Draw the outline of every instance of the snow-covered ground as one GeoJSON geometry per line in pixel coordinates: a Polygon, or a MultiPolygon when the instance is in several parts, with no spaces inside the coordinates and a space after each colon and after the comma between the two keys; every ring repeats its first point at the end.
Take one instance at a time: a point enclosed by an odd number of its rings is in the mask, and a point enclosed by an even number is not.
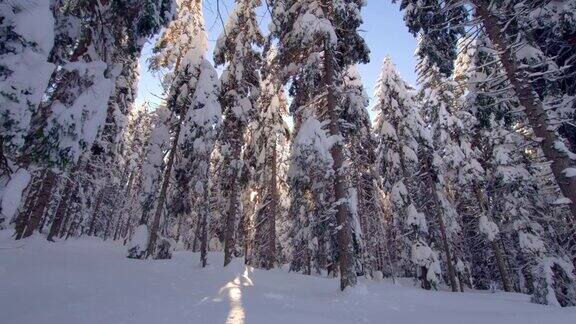
{"type": "Polygon", "coordinates": [[[140,261],[125,258],[125,248],[118,243],[89,239],[70,240],[65,242],[49,243],[39,236],[22,241],[14,241],[9,238],[10,232],[0,230],[0,323],[208,323],[263,323],[267,324],[344,323],[470,324],[519,323],[565,324],[576,323],[576,308],[560,308],[531,304],[528,296],[519,294],[476,292],[460,293],[432,292],[385,282],[361,281],[357,287],[344,293],[339,292],[337,280],[302,275],[278,270],[268,271],[247,269],[239,259],[225,269],[221,267],[222,257],[216,254],[210,256],[211,265],[204,270],[198,266],[198,255],[190,253],[176,253],[174,259],[162,261],[140,261]]]}

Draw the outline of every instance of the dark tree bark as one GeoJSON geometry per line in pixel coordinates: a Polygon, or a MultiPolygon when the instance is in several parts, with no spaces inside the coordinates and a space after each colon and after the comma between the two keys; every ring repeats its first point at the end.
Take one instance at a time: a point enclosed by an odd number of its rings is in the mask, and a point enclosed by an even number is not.
{"type": "Polygon", "coordinates": [[[207,266],[207,255],[208,241],[207,243],[208,237],[208,226],[207,221],[208,223],[209,205],[208,203],[209,199],[209,192],[208,188],[205,188],[204,193],[204,199],[205,205],[201,207],[199,227],[200,243],[201,265],[203,268],[207,266]]]}
{"type": "MultiPolygon", "coordinates": [[[[507,292],[512,292],[512,287],[507,269],[505,265],[503,254],[501,250],[500,245],[497,238],[493,239],[495,240],[489,241],[494,254],[495,255],[498,268],[501,277],[503,289],[507,292]]],[[[473,187],[479,203],[483,214],[488,215],[489,208],[488,204],[487,199],[484,192],[480,188],[479,184],[474,184],[473,187]]]]}
{"type": "Polygon", "coordinates": [[[238,178],[238,162],[240,158],[242,142],[242,128],[239,121],[229,121],[230,125],[223,127],[231,133],[226,135],[230,151],[230,162],[235,165],[228,166],[232,172],[230,175],[229,183],[225,184],[224,192],[226,192],[228,196],[228,205],[226,211],[224,234],[224,266],[227,266],[231,261],[236,248],[235,240],[236,226],[240,208],[240,203],[239,194],[240,190],[238,178]]]}
{"type": "Polygon", "coordinates": [[[69,203],[72,191],[73,182],[70,178],[66,178],[64,188],[61,195],[61,198],[58,204],[55,214],[54,219],[50,228],[49,233],[47,239],[49,241],[54,242],[54,237],[58,235],[64,219],[64,217],[68,208],[69,203]]]}
{"type": "Polygon", "coordinates": [[[447,236],[442,209],[438,195],[436,181],[437,177],[432,166],[432,155],[429,155],[426,159],[426,176],[427,186],[430,191],[434,206],[434,211],[432,211],[436,216],[440,231],[442,244],[445,254],[448,275],[452,292],[457,292],[458,288],[453,263],[452,255],[447,236]]]}
{"type": "Polygon", "coordinates": [[[95,235],[96,229],[96,225],[98,218],[98,216],[104,195],[102,191],[100,191],[97,196],[96,201],[96,202],[92,215],[88,231],[88,235],[91,236],[95,235]]]}
{"type": "MultiPolygon", "coordinates": [[[[341,142],[336,142],[331,149],[331,153],[333,160],[334,182],[334,194],[336,214],[337,230],[338,259],[340,271],[340,290],[356,285],[357,278],[354,270],[353,251],[351,239],[350,214],[347,191],[346,178],[343,171],[344,163],[343,147],[341,142]]],[[[335,59],[332,46],[326,36],[325,44],[324,58],[325,80],[324,80],[327,92],[327,108],[330,120],[329,121],[330,135],[341,139],[340,118],[335,93],[335,72],[336,74],[335,59]]],[[[325,7],[331,8],[331,3],[325,7]]]]}
{"type": "MultiPolygon", "coordinates": [[[[17,235],[16,239],[25,238],[31,236],[38,227],[41,221],[47,207],[50,201],[52,195],[52,191],[55,185],[56,181],[56,174],[50,170],[46,170],[44,178],[42,182],[38,191],[34,193],[36,200],[30,212],[29,217],[25,224],[25,228],[21,235],[17,235]]],[[[24,210],[23,213],[27,213],[24,210]]]]}
{"type": "Polygon", "coordinates": [[[545,110],[541,102],[534,91],[531,87],[530,82],[518,66],[511,48],[508,43],[497,18],[491,13],[489,8],[490,2],[485,0],[471,0],[475,7],[475,15],[482,22],[488,36],[496,48],[500,53],[500,60],[512,87],[516,94],[520,103],[525,109],[529,124],[534,132],[535,136],[539,138],[540,146],[547,160],[551,162],[550,167],[563,195],[571,200],[570,208],[572,216],[570,223],[573,228],[576,217],[576,177],[567,177],[563,171],[574,165],[566,153],[556,148],[555,143],[561,141],[557,134],[551,127],[545,110]]]}
{"type": "Polygon", "coordinates": [[[15,234],[14,234],[16,241],[22,238],[25,229],[32,210],[36,202],[38,196],[37,193],[40,189],[44,178],[44,172],[39,177],[34,175],[28,185],[26,197],[24,204],[19,211],[18,216],[16,217],[15,234]]]}
{"type": "Polygon", "coordinates": [[[277,164],[278,160],[277,153],[277,147],[276,142],[274,142],[271,166],[272,164],[272,173],[268,190],[270,193],[270,202],[269,211],[267,217],[268,230],[267,233],[267,248],[265,256],[265,260],[264,269],[273,269],[276,259],[276,217],[278,210],[279,198],[277,178],[277,164]]]}
{"type": "Polygon", "coordinates": [[[155,251],[156,243],[158,236],[161,215],[166,201],[167,191],[170,183],[170,179],[180,136],[181,128],[181,122],[180,120],[176,126],[176,129],[172,143],[168,156],[167,164],[166,165],[159,194],[157,204],[150,228],[150,234],[147,248],[146,257],[153,257],[155,251]]]}
{"type": "Polygon", "coordinates": [[[499,243],[497,239],[490,242],[496,258],[498,268],[501,276],[503,287],[506,292],[512,292],[513,290],[505,263],[503,254],[499,243]]]}

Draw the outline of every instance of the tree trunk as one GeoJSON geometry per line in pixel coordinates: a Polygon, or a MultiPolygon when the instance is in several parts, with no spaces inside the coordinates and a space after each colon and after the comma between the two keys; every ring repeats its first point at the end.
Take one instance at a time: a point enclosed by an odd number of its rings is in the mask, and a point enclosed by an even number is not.
{"type": "Polygon", "coordinates": [[[208,263],[207,264],[208,232],[208,226],[207,221],[208,223],[209,203],[209,187],[205,186],[203,196],[204,206],[201,206],[201,212],[199,225],[200,241],[201,267],[206,267],[208,263]]]}
{"type": "MultiPolygon", "coordinates": [[[[331,153],[333,160],[334,182],[334,193],[337,227],[338,258],[340,270],[340,288],[342,291],[347,287],[355,285],[357,280],[354,268],[353,255],[353,249],[351,243],[350,212],[348,203],[346,180],[344,172],[344,159],[342,143],[338,140],[331,149],[331,153]]],[[[330,135],[341,139],[341,134],[338,109],[334,92],[335,82],[335,58],[333,54],[333,49],[328,36],[326,36],[325,43],[324,59],[325,69],[325,84],[327,92],[327,105],[330,121],[330,135]]],[[[331,9],[331,5],[325,0],[326,6],[331,9]]]]}
{"type": "Polygon", "coordinates": [[[8,159],[5,155],[4,150],[4,137],[0,135],[0,179],[7,177],[12,173],[10,168],[9,166],[8,159]]]}
{"type": "Polygon", "coordinates": [[[54,242],[54,237],[58,235],[64,219],[64,216],[68,207],[73,185],[73,180],[69,176],[65,181],[65,185],[62,193],[60,201],[58,204],[55,214],[47,239],[49,241],[54,242]]]}
{"type": "MultiPolygon", "coordinates": [[[[503,287],[506,292],[512,292],[509,276],[506,267],[504,263],[504,259],[499,245],[496,238],[492,241],[489,242],[496,258],[497,264],[501,277],[503,287]]],[[[487,214],[489,208],[488,205],[487,200],[484,195],[478,184],[473,184],[474,190],[481,207],[482,213],[487,214]]]]}
{"type": "Polygon", "coordinates": [[[239,166],[242,142],[242,130],[241,122],[234,117],[230,116],[230,118],[234,120],[229,121],[227,136],[227,140],[231,154],[230,165],[226,166],[231,169],[232,173],[230,175],[229,184],[226,184],[226,191],[228,195],[228,207],[226,211],[226,215],[224,233],[224,266],[227,266],[231,261],[236,247],[235,236],[237,220],[240,208],[240,202],[239,195],[240,189],[238,185],[239,183],[239,166]]]}
{"type": "Polygon", "coordinates": [[[502,278],[503,287],[506,292],[511,292],[513,291],[511,285],[509,276],[505,265],[504,258],[497,239],[494,239],[494,240],[490,242],[495,255],[497,261],[497,265],[502,278]]]}
{"type": "Polygon", "coordinates": [[[276,259],[276,217],[278,210],[279,198],[277,178],[277,149],[276,140],[274,137],[272,160],[271,162],[272,166],[272,172],[269,185],[270,199],[271,197],[268,216],[267,250],[264,269],[273,269],[276,259]]]}
{"type": "Polygon", "coordinates": [[[475,14],[482,22],[489,38],[496,48],[500,53],[500,59],[509,80],[518,98],[519,102],[525,109],[528,119],[529,124],[536,135],[539,139],[540,146],[547,160],[551,162],[550,167],[562,193],[565,197],[571,200],[570,208],[572,216],[571,227],[576,219],[576,177],[567,177],[564,171],[573,165],[566,152],[561,151],[556,148],[556,143],[562,142],[557,134],[550,126],[545,109],[531,87],[530,81],[525,79],[517,65],[514,55],[503,33],[496,17],[490,13],[489,6],[489,2],[485,0],[471,0],[475,7],[475,14]]]}
{"type": "MultiPolygon", "coordinates": [[[[135,176],[135,171],[129,171],[128,182],[125,190],[123,194],[124,200],[122,204],[122,208],[120,208],[120,213],[118,216],[118,221],[115,230],[114,237],[115,242],[123,232],[124,234],[123,228],[124,222],[122,221],[125,211],[126,213],[126,207],[125,209],[126,203],[130,203],[130,197],[132,186],[133,181],[135,176]]],[[[130,215],[128,215],[126,223],[129,224],[130,220],[130,215]]]]}
{"type": "MultiPolygon", "coordinates": [[[[65,234],[66,234],[65,239],[66,240],[75,233],[78,227],[81,222],[81,212],[77,211],[76,212],[70,222],[70,227],[69,225],[68,229],[65,234]]],[[[63,235],[64,234],[61,234],[61,238],[63,235]]]]}
{"type": "Polygon", "coordinates": [[[33,176],[28,186],[29,188],[27,191],[26,198],[24,204],[20,209],[18,215],[16,219],[15,232],[15,239],[18,240],[22,238],[27,223],[34,206],[38,198],[38,194],[36,193],[40,190],[44,177],[44,173],[39,177],[33,176]]]}
{"type": "Polygon", "coordinates": [[[438,197],[438,190],[436,181],[437,177],[433,172],[431,160],[432,155],[429,155],[426,160],[426,177],[431,196],[433,200],[435,212],[438,221],[441,237],[442,243],[446,257],[447,270],[452,292],[457,292],[458,288],[452,258],[450,247],[447,236],[446,229],[443,216],[442,207],[440,204],[440,201],[438,197]]]}
{"type": "Polygon", "coordinates": [[[88,235],[92,237],[95,233],[96,229],[96,224],[101,204],[104,196],[102,190],[98,193],[96,200],[96,203],[92,214],[92,218],[89,226],[88,235]]]}
{"type": "Polygon", "coordinates": [[[37,195],[36,202],[31,212],[25,228],[21,238],[25,238],[31,236],[34,232],[40,223],[47,207],[50,201],[51,196],[56,180],[56,174],[50,170],[45,170],[45,176],[39,190],[35,195],[37,195]]]}
{"type": "MultiPolygon", "coordinates": [[[[224,242],[224,266],[227,266],[231,262],[232,258],[235,248],[235,232],[236,218],[237,214],[235,205],[238,205],[237,193],[230,190],[229,193],[229,197],[228,208],[226,212],[226,216],[224,232],[225,239],[224,242]]],[[[236,179],[231,179],[230,187],[235,187],[236,179]]]]}
{"type": "Polygon", "coordinates": [[[147,249],[146,257],[153,257],[159,229],[161,215],[163,210],[170,181],[170,179],[180,136],[182,119],[180,120],[176,126],[176,130],[168,156],[167,163],[164,172],[164,174],[155,212],[153,216],[152,223],[150,229],[150,234],[147,249]]]}
{"type": "Polygon", "coordinates": [[[72,191],[67,208],[66,207],[65,212],[63,218],[63,222],[60,230],[59,237],[62,238],[68,237],[67,233],[68,233],[73,223],[75,218],[82,214],[81,206],[79,206],[80,202],[80,185],[78,184],[72,187],[72,191]]]}
{"type": "Polygon", "coordinates": [[[194,232],[194,238],[192,242],[192,252],[198,252],[199,250],[198,244],[201,236],[201,230],[202,220],[201,222],[202,216],[202,211],[200,211],[199,215],[194,232]]]}

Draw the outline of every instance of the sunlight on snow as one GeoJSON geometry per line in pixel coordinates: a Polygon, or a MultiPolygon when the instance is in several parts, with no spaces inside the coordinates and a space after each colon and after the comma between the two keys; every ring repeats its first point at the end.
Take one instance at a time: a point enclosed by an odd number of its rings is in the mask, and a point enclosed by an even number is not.
{"type": "Polygon", "coordinates": [[[227,290],[230,303],[230,310],[227,317],[226,324],[245,324],[245,312],[242,303],[242,293],[241,286],[252,286],[253,283],[249,276],[253,272],[253,268],[249,267],[246,267],[244,272],[241,276],[237,276],[234,280],[230,282],[220,290],[221,293],[227,290]]]}

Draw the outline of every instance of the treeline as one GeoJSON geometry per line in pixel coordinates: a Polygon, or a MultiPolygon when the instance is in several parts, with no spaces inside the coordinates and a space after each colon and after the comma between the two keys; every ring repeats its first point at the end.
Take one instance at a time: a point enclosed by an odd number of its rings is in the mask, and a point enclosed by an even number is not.
{"type": "Polygon", "coordinates": [[[170,258],[174,250],[200,251],[201,265],[207,266],[207,251],[223,251],[225,267],[234,257],[243,257],[247,264],[266,269],[289,263],[291,271],[339,277],[341,290],[355,285],[358,275],[376,279],[409,277],[426,289],[501,289],[532,294],[534,303],[576,306],[576,166],[575,96],[576,92],[576,1],[400,0],[408,28],[418,39],[418,88],[413,88],[402,79],[389,58],[384,59],[372,106],[377,119],[373,125],[367,108],[371,106],[356,66],[369,61],[369,50],[360,33],[362,0],[237,0],[216,43],[212,62],[224,68],[220,78],[210,60],[201,0],[80,0],[0,1],[0,228],[13,227],[15,240],[40,232],[50,241],[85,235],[124,241],[130,258],[170,258]],[[158,107],[134,106],[142,44],[160,32],[148,68],[164,73],[165,101],[158,107]],[[269,34],[260,29],[257,11],[262,5],[271,18],[269,34]]]}

